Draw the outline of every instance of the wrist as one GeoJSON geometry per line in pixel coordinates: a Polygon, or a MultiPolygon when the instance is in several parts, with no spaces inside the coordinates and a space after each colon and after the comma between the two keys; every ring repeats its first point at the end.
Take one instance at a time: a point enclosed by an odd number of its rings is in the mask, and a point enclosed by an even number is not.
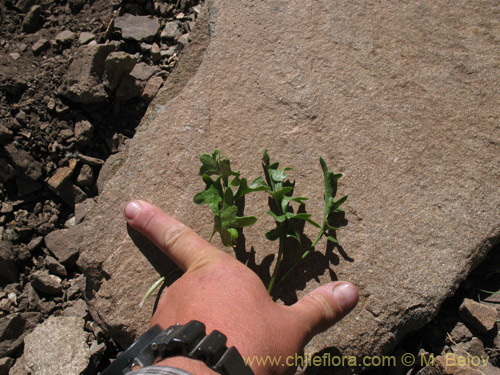
{"type": "Polygon", "coordinates": [[[163,360],[154,365],[160,366],[164,366],[175,367],[184,370],[193,374],[194,375],[219,375],[205,364],[201,361],[193,359],[186,357],[179,356],[175,357],[170,357],[163,360]]]}

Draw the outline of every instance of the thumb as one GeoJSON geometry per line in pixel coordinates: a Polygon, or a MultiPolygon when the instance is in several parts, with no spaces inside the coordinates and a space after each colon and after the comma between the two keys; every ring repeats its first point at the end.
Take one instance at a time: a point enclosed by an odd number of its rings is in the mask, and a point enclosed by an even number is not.
{"type": "Polygon", "coordinates": [[[289,308],[293,309],[293,313],[298,319],[299,328],[306,329],[305,335],[306,343],[311,340],[313,336],[327,329],[332,326],[346,315],[356,306],[359,296],[357,288],[348,282],[339,281],[320,286],[305,296],[289,308]]]}

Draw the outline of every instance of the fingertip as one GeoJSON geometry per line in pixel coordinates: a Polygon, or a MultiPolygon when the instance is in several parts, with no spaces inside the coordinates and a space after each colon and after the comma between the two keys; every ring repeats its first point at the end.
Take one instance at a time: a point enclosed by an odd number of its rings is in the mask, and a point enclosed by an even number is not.
{"type": "Polygon", "coordinates": [[[334,298],[337,305],[342,311],[346,313],[350,311],[357,305],[359,298],[359,293],[356,287],[352,284],[348,282],[339,282],[334,285],[332,289],[333,298],[334,298]]]}
{"type": "Polygon", "coordinates": [[[143,207],[140,202],[136,201],[130,201],[124,208],[124,215],[126,219],[130,221],[131,220],[135,219],[140,212],[141,212],[143,207]]]}

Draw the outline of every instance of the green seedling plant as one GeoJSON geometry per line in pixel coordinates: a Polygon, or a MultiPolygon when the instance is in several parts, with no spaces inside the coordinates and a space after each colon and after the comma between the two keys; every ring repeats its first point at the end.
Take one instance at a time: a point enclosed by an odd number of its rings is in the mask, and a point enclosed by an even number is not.
{"type": "Polygon", "coordinates": [[[295,213],[291,203],[296,202],[305,208],[306,197],[293,197],[295,183],[287,180],[286,171],[291,170],[290,166],[279,170],[279,162],[271,163],[266,149],[263,158],[263,165],[266,191],[273,197],[269,201],[270,210],[266,212],[274,218],[277,227],[266,233],[266,238],[271,241],[279,240],[278,254],[274,269],[267,289],[270,295],[276,282],[279,272],[287,239],[295,239],[300,245],[302,233],[297,230],[294,221],[304,221],[320,229],[317,236],[310,246],[280,280],[279,284],[285,281],[296,269],[300,264],[314,249],[320,239],[324,236],[334,244],[338,241],[328,233],[339,229],[329,225],[329,216],[335,212],[342,212],[341,205],[346,201],[347,195],[335,201],[338,180],[343,176],[340,174],[336,174],[329,170],[324,159],[320,157],[320,163],[323,170],[325,195],[325,206],[323,218],[321,225],[311,219],[311,214],[305,213],[295,213]]]}
{"type": "MultiPolygon", "coordinates": [[[[346,195],[335,201],[338,181],[342,176],[329,170],[324,159],[320,157],[320,164],[323,172],[324,198],[324,211],[322,220],[320,224],[311,219],[311,214],[304,212],[299,212],[301,208],[305,211],[306,197],[293,197],[295,182],[288,180],[286,172],[293,168],[287,167],[280,169],[278,161],[271,163],[267,150],[263,153],[262,164],[265,177],[258,177],[249,186],[246,178],[241,177],[240,172],[231,170],[230,160],[223,157],[218,149],[211,154],[203,154],[199,157],[202,164],[199,173],[205,185],[205,189],[194,196],[194,203],[198,205],[208,205],[214,216],[213,226],[209,241],[218,233],[224,246],[235,247],[237,243],[240,230],[255,223],[258,219],[254,216],[239,216],[240,209],[243,205],[244,198],[247,194],[259,191],[265,191],[268,195],[269,210],[266,212],[275,220],[275,227],[267,232],[264,236],[271,241],[278,241],[278,252],[274,268],[267,289],[270,295],[275,285],[285,282],[314,249],[317,244],[322,237],[333,243],[337,243],[336,238],[331,234],[339,229],[329,224],[332,214],[342,212],[341,205],[348,199],[346,195]],[[285,250],[286,241],[294,240],[301,244],[302,231],[297,230],[302,222],[311,224],[318,229],[318,233],[314,240],[311,244],[277,282],[279,273],[285,250]],[[296,210],[293,205],[299,205],[296,210]]],[[[149,289],[140,304],[141,307],[148,297],[166,278],[162,277],[149,289]]]]}
{"type": "Polygon", "coordinates": [[[237,241],[239,229],[254,224],[258,219],[254,216],[238,216],[238,209],[243,203],[244,196],[252,192],[263,190],[260,179],[256,179],[249,187],[246,179],[240,177],[240,172],[231,171],[230,160],[222,157],[219,150],[215,150],[213,154],[203,154],[199,157],[202,164],[199,173],[206,186],[204,190],[196,194],[194,198],[195,204],[200,205],[207,204],[214,215],[214,220],[213,229],[209,239],[211,241],[215,233],[219,233],[223,245],[229,247],[234,247],[237,241]],[[215,175],[215,179],[211,177],[215,175]]]}

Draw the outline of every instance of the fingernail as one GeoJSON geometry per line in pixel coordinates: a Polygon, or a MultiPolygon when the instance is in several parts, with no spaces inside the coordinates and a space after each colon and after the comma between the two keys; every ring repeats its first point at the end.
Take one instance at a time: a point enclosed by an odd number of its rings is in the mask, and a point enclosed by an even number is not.
{"type": "Polygon", "coordinates": [[[346,311],[351,309],[357,305],[358,299],[358,292],[356,288],[352,284],[348,283],[341,283],[334,286],[333,291],[333,295],[338,305],[342,310],[346,311]]]}
{"type": "Polygon", "coordinates": [[[129,220],[133,219],[139,214],[142,209],[142,208],[141,204],[135,201],[131,201],[125,206],[124,213],[125,217],[129,220]]]}

